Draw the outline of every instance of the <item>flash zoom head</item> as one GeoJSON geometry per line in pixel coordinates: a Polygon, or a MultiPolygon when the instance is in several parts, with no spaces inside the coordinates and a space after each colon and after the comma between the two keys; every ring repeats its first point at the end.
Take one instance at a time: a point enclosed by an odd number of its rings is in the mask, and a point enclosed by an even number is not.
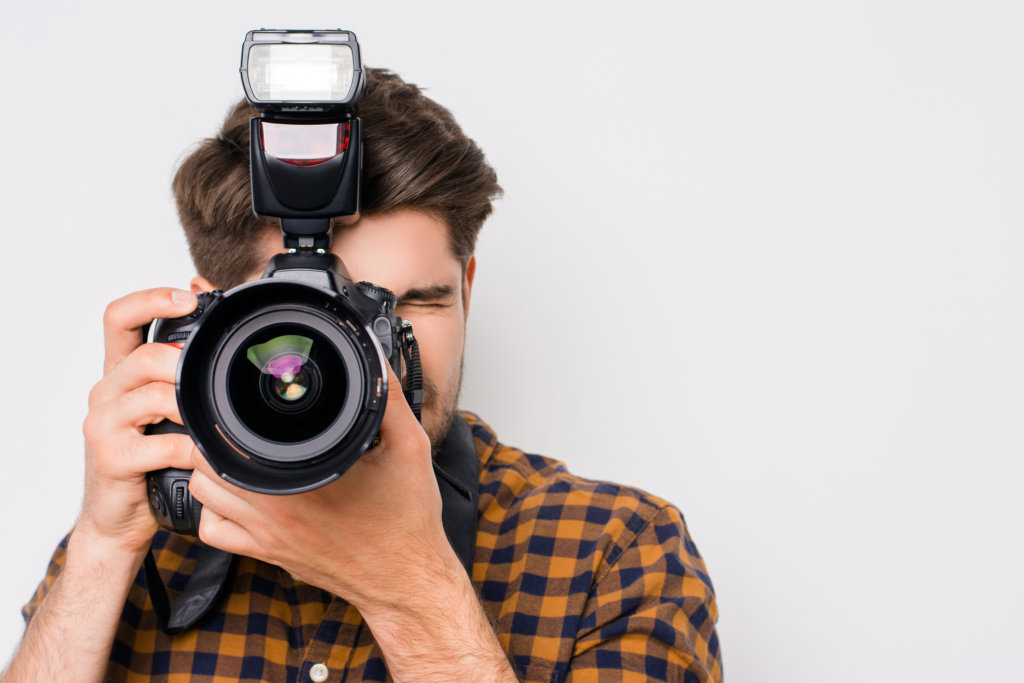
{"type": "Polygon", "coordinates": [[[240,73],[246,96],[252,106],[268,118],[309,120],[317,118],[336,119],[351,117],[363,94],[365,83],[356,35],[346,30],[261,30],[248,31],[242,50],[240,73]]]}

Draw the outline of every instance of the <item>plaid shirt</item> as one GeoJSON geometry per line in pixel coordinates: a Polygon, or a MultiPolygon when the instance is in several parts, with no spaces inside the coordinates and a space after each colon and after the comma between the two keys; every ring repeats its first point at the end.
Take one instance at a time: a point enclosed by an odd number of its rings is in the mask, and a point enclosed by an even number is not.
{"type": "MultiPolygon", "coordinates": [[[[679,511],[661,499],[635,489],[574,477],[558,462],[500,444],[491,429],[472,414],[467,414],[480,460],[479,514],[472,580],[502,646],[519,676],[526,681],[721,681],[722,669],[715,623],[717,612],[711,581],[679,511]]],[[[384,657],[357,610],[340,598],[294,579],[280,568],[239,556],[232,582],[215,612],[193,629],[169,637],[158,627],[142,571],[131,587],[111,652],[107,680],[216,681],[245,679],[275,681],[387,681],[384,657]]],[[[172,598],[182,590],[195,565],[199,545],[185,537],[160,530],[154,540],[157,563],[172,598]]],[[[22,612],[29,621],[58,574],[65,558],[66,538],[55,551],[46,578],[22,612]]]]}

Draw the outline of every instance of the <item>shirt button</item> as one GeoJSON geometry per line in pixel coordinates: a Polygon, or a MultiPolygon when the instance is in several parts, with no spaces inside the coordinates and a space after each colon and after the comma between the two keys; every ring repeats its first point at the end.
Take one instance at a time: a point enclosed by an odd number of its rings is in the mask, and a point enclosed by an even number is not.
{"type": "Polygon", "coordinates": [[[309,678],[315,683],[322,683],[328,679],[329,671],[327,667],[322,663],[317,663],[312,666],[309,671],[309,678]]]}

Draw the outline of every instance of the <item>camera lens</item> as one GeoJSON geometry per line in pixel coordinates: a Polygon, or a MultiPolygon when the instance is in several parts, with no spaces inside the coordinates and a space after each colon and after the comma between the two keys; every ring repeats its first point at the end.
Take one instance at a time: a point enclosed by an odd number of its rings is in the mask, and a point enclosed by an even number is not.
{"type": "Polygon", "coordinates": [[[335,347],[316,330],[297,324],[265,326],[247,338],[236,349],[228,367],[227,378],[227,392],[234,413],[246,429],[263,439],[279,443],[297,443],[313,438],[325,431],[341,413],[347,390],[348,377],[343,360],[335,347]]]}
{"type": "Polygon", "coordinates": [[[222,295],[207,311],[202,325],[191,334],[178,371],[178,401],[187,431],[219,475],[248,490],[277,494],[309,491],[337,478],[369,448],[380,426],[387,389],[386,360],[380,343],[361,312],[333,292],[301,283],[268,279],[246,284],[222,295]]]}

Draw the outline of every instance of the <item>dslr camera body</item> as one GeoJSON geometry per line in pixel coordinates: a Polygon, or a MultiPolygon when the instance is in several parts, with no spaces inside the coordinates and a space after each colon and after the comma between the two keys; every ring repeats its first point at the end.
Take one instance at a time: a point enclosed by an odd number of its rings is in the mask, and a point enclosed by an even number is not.
{"type": "MultiPolygon", "coordinates": [[[[146,341],[182,345],[176,380],[177,399],[184,426],[168,421],[149,427],[148,433],[187,433],[219,476],[243,488],[268,494],[291,494],[315,489],[341,476],[376,440],[389,392],[388,364],[405,383],[405,395],[418,418],[423,396],[418,350],[411,325],[395,314],[395,297],[389,290],[367,282],[354,282],[340,259],[329,252],[331,218],[358,213],[361,166],[361,122],[354,114],[365,85],[355,35],[347,31],[259,31],[248,32],[242,53],[241,77],[248,99],[262,115],[250,120],[250,162],[254,213],[280,219],[286,252],[273,257],[260,279],[231,289],[200,294],[196,311],[182,318],[154,320],[146,333],[146,341]]],[[[149,473],[147,478],[151,508],[163,527],[182,533],[197,535],[201,505],[191,497],[187,486],[192,471],[169,469],[149,473]]]]}

